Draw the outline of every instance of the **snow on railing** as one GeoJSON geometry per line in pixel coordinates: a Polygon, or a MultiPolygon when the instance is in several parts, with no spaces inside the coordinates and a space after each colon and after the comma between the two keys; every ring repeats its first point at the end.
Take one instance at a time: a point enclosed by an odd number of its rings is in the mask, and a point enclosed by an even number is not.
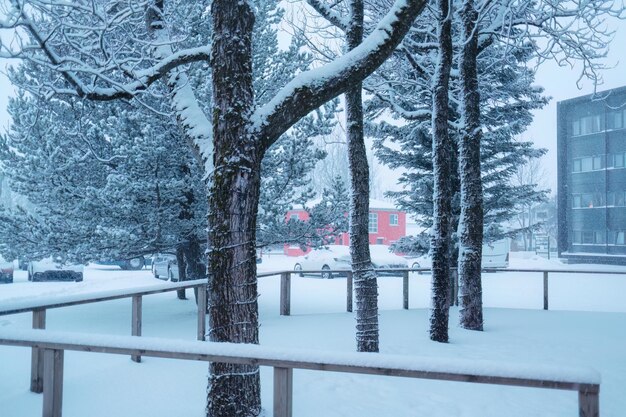
{"type": "MultiPolygon", "coordinates": [[[[143,296],[192,288],[197,289],[197,340],[205,340],[206,331],[207,285],[207,279],[200,279],[174,283],[163,283],[139,287],[90,292],[81,294],[57,295],[23,301],[4,303],[0,308],[0,316],[28,312],[32,312],[32,329],[46,329],[46,313],[47,309],[64,307],[127,298],[132,298],[131,332],[132,336],[141,336],[142,330],[142,304],[143,296]]],[[[43,390],[43,351],[37,347],[33,347],[31,358],[31,391],[40,394],[43,390]]],[[[134,355],[130,358],[137,363],[141,361],[141,355],[134,355]]]]}
{"type": "Polygon", "coordinates": [[[291,417],[293,401],[293,370],[298,369],[464,382],[578,391],[579,417],[599,417],[599,400],[600,376],[596,370],[581,367],[571,368],[541,364],[501,362],[495,361],[407,356],[371,353],[322,352],[315,350],[273,348],[258,345],[185,341],[168,339],[53,332],[41,330],[24,330],[20,331],[0,330],[0,345],[21,346],[42,349],[44,358],[43,417],[62,417],[63,379],[63,359],[65,350],[164,358],[267,366],[274,368],[274,401],[273,408],[275,417],[291,417]]]}

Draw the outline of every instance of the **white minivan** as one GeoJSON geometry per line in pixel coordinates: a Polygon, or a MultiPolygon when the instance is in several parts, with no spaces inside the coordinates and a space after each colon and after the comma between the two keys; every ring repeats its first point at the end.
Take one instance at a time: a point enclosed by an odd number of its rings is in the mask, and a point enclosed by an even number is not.
{"type": "Polygon", "coordinates": [[[499,268],[507,268],[509,264],[510,239],[506,238],[489,243],[484,243],[482,249],[482,269],[499,268]]]}

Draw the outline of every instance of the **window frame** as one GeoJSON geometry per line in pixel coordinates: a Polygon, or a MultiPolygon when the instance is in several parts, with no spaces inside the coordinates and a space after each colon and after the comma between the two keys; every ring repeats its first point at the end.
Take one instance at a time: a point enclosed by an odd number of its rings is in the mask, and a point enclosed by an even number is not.
{"type": "Polygon", "coordinates": [[[378,225],[378,213],[374,212],[369,212],[368,217],[368,233],[378,233],[379,228],[378,225]]]}

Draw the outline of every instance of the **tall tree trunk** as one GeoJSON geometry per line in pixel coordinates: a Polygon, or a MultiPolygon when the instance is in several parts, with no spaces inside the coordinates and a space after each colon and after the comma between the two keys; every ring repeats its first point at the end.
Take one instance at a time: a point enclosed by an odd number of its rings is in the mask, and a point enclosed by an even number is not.
{"type": "MultiPolygon", "coordinates": [[[[186,271],[186,277],[190,280],[194,280],[206,278],[207,274],[207,269],[206,265],[203,261],[204,257],[201,242],[198,236],[194,234],[190,239],[188,243],[185,247],[186,271]]],[[[194,288],[194,293],[196,304],[198,299],[198,289],[194,288]]]]}
{"type": "MultiPolygon", "coordinates": [[[[186,281],[187,279],[186,273],[187,265],[185,254],[184,244],[180,244],[176,249],[176,257],[177,265],[178,269],[179,281],[186,281]]],[[[186,289],[182,289],[177,291],[177,298],[181,300],[186,300],[186,289]]]]}
{"type": "Polygon", "coordinates": [[[451,0],[438,0],[439,17],[437,31],[438,38],[439,56],[434,79],[433,90],[433,113],[432,117],[433,131],[432,153],[434,178],[433,197],[434,208],[431,241],[432,273],[433,277],[432,300],[432,308],[430,320],[430,337],[432,341],[448,342],[450,282],[450,222],[452,217],[450,197],[451,189],[451,170],[450,163],[452,146],[448,128],[449,95],[449,81],[452,64],[452,36],[451,31],[452,21],[451,0]]]}
{"type": "MultiPolygon", "coordinates": [[[[377,276],[372,267],[369,246],[369,168],[364,140],[362,94],[362,83],[357,83],[345,93],[348,150],[351,184],[350,219],[350,246],[356,303],[356,331],[357,351],[362,352],[379,352],[378,302],[377,276]]],[[[346,32],[348,50],[356,48],[362,42],[363,30],[364,9],[362,0],[350,0],[351,20],[346,32]]]]}
{"type": "Polygon", "coordinates": [[[474,7],[473,0],[465,0],[461,11],[462,29],[462,44],[459,67],[462,90],[462,120],[463,132],[459,147],[459,171],[461,182],[461,215],[459,223],[460,254],[459,259],[460,294],[461,300],[460,323],[461,327],[472,330],[483,330],[481,269],[483,228],[483,209],[480,152],[481,136],[480,113],[480,97],[478,87],[477,60],[478,50],[478,32],[476,28],[478,14],[474,7]]]}
{"type": "MultiPolygon", "coordinates": [[[[211,342],[259,343],[255,246],[256,220],[259,200],[261,155],[255,137],[249,133],[248,125],[253,101],[252,66],[252,33],[254,22],[254,12],[249,1],[214,0],[211,7],[214,27],[212,49],[214,164],[216,168],[212,178],[209,199],[209,240],[212,244],[209,256],[209,336],[211,342]]],[[[208,390],[207,417],[257,416],[261,413],[259,367],[246,365],[211,363],[208,390]]]]}

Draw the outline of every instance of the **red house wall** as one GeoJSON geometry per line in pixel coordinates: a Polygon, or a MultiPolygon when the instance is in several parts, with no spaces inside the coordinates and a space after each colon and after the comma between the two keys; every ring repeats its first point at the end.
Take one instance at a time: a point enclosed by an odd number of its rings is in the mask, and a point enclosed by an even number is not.
{"type": "MultiPolygon", "coordinates": [[[[312,250],[309,248],[305,251],[302,250],[299,245],[284,244],[284,253],[288,256],[302,256],[310,252],[312,250]]],[[[302,221],[307,221],[310,219],[310,215],[307,211],[300,209],[293,210],[289,210],[286,214],[286,222],[293,217],[297,216],[298,219],[302,221]]]]}
{"type": "MultiPolygon", "coordinates": [[[[377,233],[369,232],[369,244],[379,244],[390,245],[402,237],[406,236],[406,213],[401,211],[390,209],[378,209],[372,208],[369,213],[377,213],[377,233]],[[398,225],[390,225],[390,219],[392,214],[398,215],[398,225]]],[[[284,244],[284,253],[288,256],[301,256],[311,252],[309,247],[305,252],[297,245],[293,245],[284,244]]],[[[309,213],[301,209],[287,211],[286,219],[290,219],[293,216],[297,216],[299,220],[308,221],[310,217],[309,213]]],[[[340,245],[349,246],[349,233],[343,233],[336,239],[335,244],[340,245]]]]}

